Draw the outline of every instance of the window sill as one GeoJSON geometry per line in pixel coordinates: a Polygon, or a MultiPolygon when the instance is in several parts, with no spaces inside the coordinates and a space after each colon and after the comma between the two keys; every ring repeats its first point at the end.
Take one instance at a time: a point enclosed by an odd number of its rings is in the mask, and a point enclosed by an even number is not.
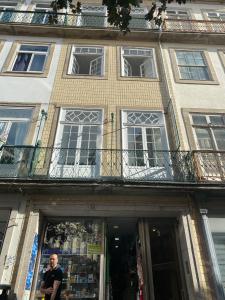
{"type": "Polygon", "coordinates": [[[154,82],[158,82],[161,80],[158,78],[149,78],[134,76],[120,76],[119,75],[118,80],[127,81],[141,81],[154,82]]]}
{"type": "Polygon", "coordinates": [[[105,75],[101,76],[83,75],[79,75],[67,74],[63,74],[63,76],[62,77],[66,79],[80,79],[95,80],[106,80],[109,78],[105,75]]]}
{"type": "Polygon", "coordinates": [[[47,72],[42,73],[30,72],[18,72],[10,71],[6,71],[4,72],[0,72],[0,76],[4,76],[19,77],[34,77],[43,78],[47,78],[48,74],[47,72]]]}
{"type": "Polygon", "coordinates": [[[219,85],[219,82],[216,80],[192,80],[182,79],[176,78],[175,81],[176,83],[187,84],[191,84],[206,85],[219,85]]]}

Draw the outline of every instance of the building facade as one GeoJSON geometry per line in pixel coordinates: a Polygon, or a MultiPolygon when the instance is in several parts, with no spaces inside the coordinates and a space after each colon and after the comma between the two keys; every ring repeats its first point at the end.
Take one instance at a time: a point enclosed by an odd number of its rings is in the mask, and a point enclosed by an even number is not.
{"type": "Polygon", "coordinates": [[[225,208],[224,204],[225,108],[224,96],[225,92],[225,12],[223,3],[193,3],[184,5],[170,4],[161,27],[157,27],[154,23],[145,21],[144,16],[149,8],[149,3],[141,3],[139,7],[132,10],[131,32],[125,35],[107,23],[107,8],[96,1],[82,1],[81,13],[76,15],[64,10],[56,14],[57,23],[51,21],[51,10],[49,1],[0,1],[0,8],[0,229],[0,288],[8,287],[11,299],[44,299],[39,290],[41,279],[47,267],[50,253],[58,253],[60,265],[64,274],[62,285],[62,299],[130,300],[135,299],[161,300],[168,299],[225,299],[224,289],[225,229],[224,224],[225,208]]]}

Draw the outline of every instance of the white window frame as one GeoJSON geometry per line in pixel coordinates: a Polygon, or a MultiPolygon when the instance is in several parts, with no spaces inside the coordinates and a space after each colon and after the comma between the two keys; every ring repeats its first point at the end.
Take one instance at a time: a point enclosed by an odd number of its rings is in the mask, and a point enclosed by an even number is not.
{"type": "Polygon", "coordinates": [[[183,10],[174,8],[169,8],[166,12],[167,19],[185,20],[189,20],[190,18],[190,14],[187,10],[183,10]],[[187,16],[187,18],[182,18],[182,14],[179,14],[182,12],[186,14],[183,14],[187,16]],[[174,17],[168,14],[168,12],[174,12],[174,17]]]}
{"type": "Polygon", "coordinates": [[[87,178],[96,178],[100,176],[100,172],[101,152],[103,140],[103,113],[104,113],[103,109],[95,108],[97,109],[79,108],[61,108],[59,116],[59,122],[57,128],[51,167],[50,165],[50,177],[58,177],[87,178]],[[82,134],[83,126],[98,126],[100,130],[97,136],[96,143],[96,164],[91,165],[87,164],[83,165],[79,164],[81,151],[82,134]],[[69,165],[67,164],[59,164],[58,161],[60,153],[62,138],[63,131],[64,129],[64,125],[70,125],[78,127],[78,137],[76,141],[77,144],[76,151],[74,158],[74,164],[69,165]],[[65,120],[66,112],[68,111],[81,111],[92,112],[94,111],[100,113],[100,117],[99,121],[93,123],[75,122],[69,122],[65,120]]]}
{"type": "MultiPolygon", "coordinates": [[[[81,12],[78,17],[77,19],[77,23],[76,25],[80,27],[84,26],[85,27],[89,27],[84,25],[83,17],[85,17],[85,13],[88,15],[93,16],[102,17],[100,16],[104,17],[104,19],[103,26],[100,26],[101,27],[107,27],[107,7],[102,5],[103,6],[95,5],[82,5],[81,8],[81,12]]],[[[95,27],[94,25],[90,27],[95,27]]],[[[99,26],[96,26],[96,27],[97,29],[99,26]]]]}
{"type": "MultiPolygon", "coordinates": [[[[209,66],[206,58],[204,54],[204,51],[200,50],[177,50],[179,49],[175,50],[175,56],[178,70],[179,74],[179,79],[181,80],[194,81],[198,81],[202,82],[211,81],[213,80],[211,74],[209,66]],[[180,64],[178,60],[177,53],[179,52],[188,53],[192,53],[197,52],[201,53],[201,56],[204,63],[204,66],[198,65],[180,64]],[[181,71],[180,72],[180,67],[193,68],[191,67],[198,68],[204,68],[206,69],[208,74],[208,78],[204,79],[190,78],[182,78],[181,71]]],[[[190,74],[192,74],[191,72],[190,74]]]]}
{"type": "Polygon", "coordinates": [[[11,64],[10,69],[11,72],[16,73],[35,73],[40,74],[44,73],[47,60],[49,55],[50,49],[50,45],[43,44],[39,43],[41,44],[20,43],[22,44],[18,44],[16,50],[13,61],[11,64]],[[15,64],[19,53],[27,53],[32,54],[32,56],[27,69],[26,71],[19,71],[13,70],[15,64]],[[41,71],[37,71],[31,70],[30,72],[30,68],[32,64],[35,54],[38,54],[45,55],[45,60],[41,71]],[[24,45],[27,46],[43,46],[48,48],[47,52],[42,51],[38,51],[32,50],[33,51],[25,50],[20,50],[20,47],[24,45]]]}
{"type": "MultiPolygon", "coordinates": [[[[140,179],[149,180],[147,179],[171,178],[172,174],[170,169],[166,167],[158,166],[150,166],[149,163],[148,150],[146,136],[146,129],[151,128],[160,128],[160,134],[162,146],[162,151],[167,151],[169,150],[168,137],[166,128],[165,117],[162,111],[144,111],[124,110],[121,112],[122,116],[122,136],[123,158],[123,169],[124,177],[127,177],[131,179],[140,179]],[[143,151],[143,158],[145,165],[143,166],[129,166],[129,159],[128,140],[128,127],[133,128],[141,128],[142,134],[142,139],[143,149],[140,151],[143,151]],[[128,113],[132,113],[132,112],[136,113],[140,113],[153,114],[158,115],[159,122],[156,124],[129,124],[127,119],[128,113]]],[[[167,160],[169,167],[169,162],[170,160],[168,152],[166,152],[162,154],[163,158],[167,160]]],[[[156,157],[156,160],[161,159],[156,157]]],[[[137,149],[133,151],[138,151],[137,149]]]]}
{"type": "Polygon", "coordinates": [[[105,48],[106,47],[94,45],[96,46],[90,45],[74,45],[71,47],[71,51],[68,69],[67,75],[79,76],[92,76],[103,77],[105,74],[105,48]],[[78,74],[73,73],[74,62],[77,64],[77,68],[79,69],[79,64],[76,62],[75,61],[75,56],[76,54],[79,55],[84,56],[84,57],[88,55],[99,55],[99,57],[98,57],[90,62],[89,70],[89,74],[82,74],[78,73],[78,74]],[[101,57],[102,62],[101,63],[101,75],[93,74],[91,74],[91,63],[100,57],[101,57]],[[87,53],[89,52],[84,53],[80,52],[80,53],[75,53],[76,49],[77,48],[86,48],[90,50],[91,49],[96,49],[96,53],[87,53]],[[98,53],[97,54],[97,49],[101,49],[103,53],[102,54],[98,53]]]}
{"type": "Polygon", "coordinates": [[[153,79],[157,79],[158,77],[156,61],[155,49],[153,48],[134,47],[121,47],[120,55],[121,63],[121,76],[124,77],[132,78],[132,77],[136,78],[153,79]],[[152,77],[145,76],[141,76],[141,65],[145,64],[140,64],[140,76],[132,76],[132,74],[127,76],[125,70],[126,57],[134,57],[136,56],[145,58],[143,57],[145,57],[152,61],[151,62],[151,63],[153,67],[153,70],[150,71],[154,73],[152,77]],[[124,54],[124,50],[128,50],[133,51],[131,50],[138,51],[148,51],[152,52],[151,55],[137,55],[133,54],[127,55],[129,54],[124,54]]]}

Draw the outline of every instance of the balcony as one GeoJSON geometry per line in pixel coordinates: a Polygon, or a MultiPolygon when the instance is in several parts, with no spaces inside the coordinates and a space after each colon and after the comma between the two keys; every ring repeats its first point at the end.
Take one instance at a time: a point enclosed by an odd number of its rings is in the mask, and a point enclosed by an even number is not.
{"type": "Polygon", "coordinates": [[[132,150],[96,149],[49,148],[43,148],[28,146],[24,147],[20,146],[2,146],[0,154],[0,178],[36,179],[49,180],[56,180],[105,181],[147,182],[152,181],[177,182],[192,182],[195,180],[191,155],[191,152],[171,151],[154,151],[132,150]]]}
{"type": "Polygon", "coordinates": [[[54,181],[55,180],[90,181],[101,182],[105,181],[116,182],[136,182],[134,183],[161,182],[190,183],[225,183],[225,151],[191,151],[155,151],[133,150],[95,149],[49,148],[26,146],[2,146],[0,154],[0,178],[9,179],[42,180],[54,181]]]}
{"type": "MultiPolygon", "coordinates": [[[[57,13],[36,11],[6,10],[0,9],[0,24],[22,24],[34,26],[48,26],[61,27],[84,28],[82,27],[91,28],[113,28],[107,21],[107,17],[100,13],[94,13],[84,12],[81,14],[57,13]]],[[[165,19],[162,28],[155,26],[153,22],[148,22],[144,20],[144,15],[134,15],[130,23],[131,30],[170,32],[209,33],[225,33],[225,22],[221,21],[192,20],[165,19]]]]}

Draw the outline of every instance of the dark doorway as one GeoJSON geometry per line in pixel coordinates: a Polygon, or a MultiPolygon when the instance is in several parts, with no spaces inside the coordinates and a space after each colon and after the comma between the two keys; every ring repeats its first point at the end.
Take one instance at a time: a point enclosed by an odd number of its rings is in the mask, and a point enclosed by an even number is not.
{"type": "Polygon", "coordinates": [[[174,220],[158,220],[149,222],[150,241],[152,262],[152,268],[155,300],[178,300],[182,299],[181,294],[181,286],[179,270],[178,259],[178,255],[176,246],[175,231],[175,225],[174,220]]]}
{"type": "Polygon", "coordinates": [[[126,218],[122,219],[109,219],[107,223],[108,227],[107,242],[108,240],[107,251],[108,279],[107,279],[109,288],[108,293],[108,298],[111,300],[136,300],[138,291],[137,265],[136,252],[136,248],[138,240],[137,227],[137,220],[132,218],[126,218]]]}

